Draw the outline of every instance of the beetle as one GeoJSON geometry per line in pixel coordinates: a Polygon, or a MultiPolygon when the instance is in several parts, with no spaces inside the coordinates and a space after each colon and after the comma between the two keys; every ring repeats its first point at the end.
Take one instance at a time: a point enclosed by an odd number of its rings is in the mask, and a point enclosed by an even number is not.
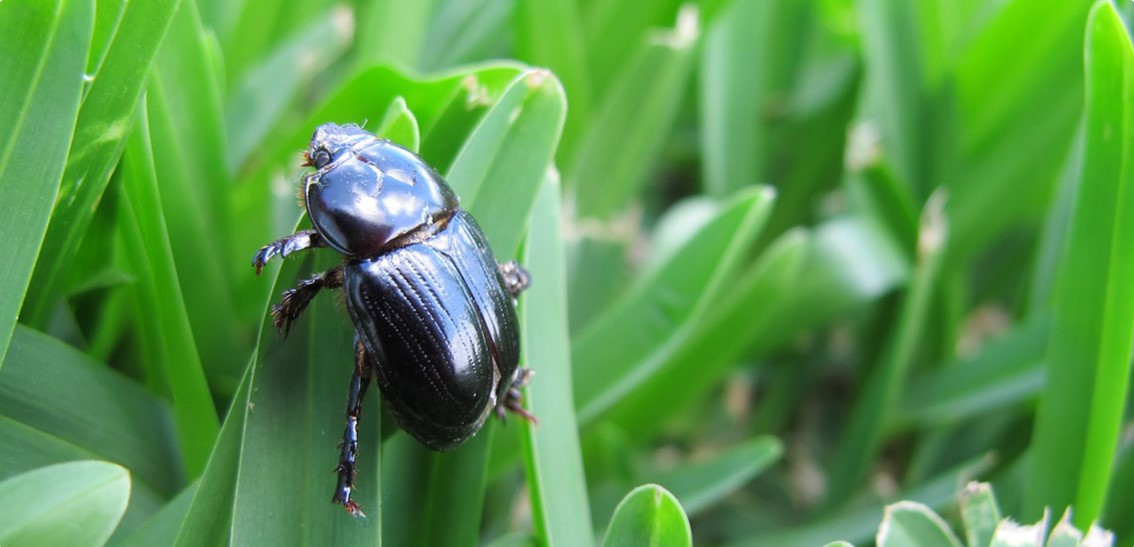
{"type": "Polygon", "coordinates": [[[358,427],[363,399],[371,380],[376,380],[386,407],[401,428],[432,450],[451,450],[476,434],[493,411],[502,419],[508,410],[534,423],[535,419],[522,405],[519,389],[529,380],[531,370],[519,367],[519,336],[515,300],[530,283],[529,274],[515,262],[498,263],[483,232],[440,174],[410,150],[374,135],[356,125],[327,123],[314,130],[302,164],[313,169],[302,177],[300,194],[314,229],[300,231],[266,245],[255,254],[252,263],[258,276],[270,258],[327,246],[345,257],[342,263],[287,290],[271,309],[275,327],[283,336],[321,289],[341,289],[355,329],[354,371],[351,378],[333,502],[343,505],[351,514],[363,515],[351,495],[354,485],[358,427]]]}

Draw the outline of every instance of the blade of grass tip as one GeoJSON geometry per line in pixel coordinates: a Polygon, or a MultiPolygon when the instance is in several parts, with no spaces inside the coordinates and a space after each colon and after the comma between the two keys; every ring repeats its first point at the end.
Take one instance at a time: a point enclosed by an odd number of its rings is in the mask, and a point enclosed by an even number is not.
{"type": "Polygon", "coordinates": [[[593,544],[593,531],[571,388],[570,347],[568,338],[565,260],[561,227],[558,176],[552,171],[547,176],[537,197],[533,217],[539,221],[530,223],[523,264],[530,271],[535,282],[523,294],[520,308],[523,363],[537,373],[524,393],[528,409],[541,420],[538,425],[524,421],[520,427],[535,530],[543,545],[584,546],[593,544]]]}
{"type": "Polygon", "coordinates": [[[130,495],[130,475],[126,469],[111,463],[95,461],[78,461],[44,467],[17,476],[0,483],[0,507],[6,508],[0,515],[0,541],[7,545],[103,545],[123,517],[130,495]]]}
{"type": "Polygon", "coordinates": [[[91,224],[97,206],[125,146],[156,51],[168,28],[179,1],[127,2],[104,58],[83,98],[58,197],[44,241],[41,254],[51,258],[36,265],[22,316],[25,323],[39,327],[45,326],[55,300],[61,296],[76,253],[91,224]]]}
{"type": "Polygon", "coordinates": [[[552,163],[566,114],[566,102],[563,89],[558,80],[547,70],[529,70],[517,76],[473,131],[452,166],[447,179],[460,199],[462,206],[474,215],[500,259],[507,260],[515,255],[546,169],[552,163]]]}
{"type": "Polygon", "coordinates": [[[631,491],[617,507],[603,540],[604,547],[654,546],[659,545],[678,547],[692,545],[692,535],[688,519],[680,504],[672,494],[660,486],[651,484],[641,486],[631,491]]]}
{"type": "Polygon", "coordinates": [[[349,8],[339,5],[328,10],[273,49],[267,57],[252,68],[230,96],[225,106],[225,120],[229,146],[228,169],[232,174],[238,172],[261,145],[265,136],[282,121],[285,110],[309,84],[313,77],[342,53],[350,43],[353,30],[353,19],[349,8]]]}
{"type": "Polygon", "coordinates": [[[202,365],[180,285],[157,187],[157,177],[145,116],[132,133],[122,165],[123,179],[121,230],[124,239],[123,250],[138,276],[138,298],[144,314],[140,326],[152,348],[149,366],[162,369],[154,376],[168,379],[173,401],[175,419],[187,476],[195,477],[201,473],[218,434],[218,419],[202,365]]]}
{"type": "Polygon", "coordinates": [[[908,501],[902,501],[886,507],[884,516],[877,535],[876,540],[879,547],[903,547],[913,545],[921,547],[962,547],[961,543],[946,522],[930,508],[920,503],[908,501]]]}
{"type": "Polygon", "coordinates": [[[1122,424],[1134,331],[1134,287],[1128,281],[1134,277],[1134,213],[1128,205],[1134,202],[1134,86],[1134,48],[1112,3],[1099,1],[1091,11],[1086,34],[1086,65],[1087,99],[1083,169],[1053,305],[1053,333],[1048,347],[1047,380],[1037,412],[1030,471],[1025,492],[1025,510],[1034,515],[1043,506],[1061,507],[1075,505],[1075,523],[1083,529],[1099,516],[1108,486],[1109,476],[1122,424]]]}
{"type": "Polygon", "coordinates": [[[905,386],[916,349],[923,336],[932,298],[942,263],[941,257],[947,238],[947,227],[943,212],[944,195],[937,193],[930,198],[923,213],[918,244],[918,263],[904,299],[896,331],[888,341],[879,365],[865,382],[865,387],[854,404],[847,427],[843,432],[836,457],[830,473],[831,480],[825,506],[829,508],[839,505],[851,497],[868,473],[870,465],[885,439],[886,425],[892,420],[900,402],[901,391],[905,386]]]}
{"type": "Polygon", "coordinates": [[[78,112],[93,25],[94,9],[93,0],[60,0],[50,4],[38,2],[9,2],[0,4],[0,45],[0,74],[4,74],[6,91],[0,97],[0,169],[0,195],[4,195],[5,211],[0,217],[0,256],[5,257],[5,274],[0,284],[0,364],[4,358],[46,230],[59,185],[78,112]]]}
{"type": "Polygon", "coordinates": [[[646,181],[681,105],[699,37],[699,18],[696,8],[690,5],[682,9],[675,29],[656,33],[643,43],[620,73],[610,92],[603,101],[566,172],[566,185],[574,193],[580,216],[605,219],[625,209],[627,204],[636,198],[646,181]]]}
{"type": "Polygon", "coordinates": [[[399,144],[415,152],[419,151],[421,139],[420,130],[414,113],[410,111],[403,97],[399,96],[394,98],[381,121],[376,129],[375,134],[399,144]]]}

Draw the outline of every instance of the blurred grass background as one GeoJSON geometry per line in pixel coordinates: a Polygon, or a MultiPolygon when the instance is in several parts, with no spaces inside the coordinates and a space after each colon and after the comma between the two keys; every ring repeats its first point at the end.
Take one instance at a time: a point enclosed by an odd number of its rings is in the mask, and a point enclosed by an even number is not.
{"type": "Polygon", "coordinates": [[[632,2],[615,0],[298,0],[6,0],[0,3],[0,257],[0,500],[0,544],[201,544],[618,545],[649,534],[664,545],[820,545],[837,539],[870,542],[887,503],[910,498],[949,513],[955,494],[969,478],[992,481],[1006,513],[1026,520],[1073,505],[1080,528],[1099,517],[1127,545],[1134,539],[1134,456],[1127,398],[1134,316],[1134,67],[1129,33],[1134,3],[1103,0],[725,0],[632,2]],[[300,155],[315,125],[354,122],[416,150],[448,178],[503,260],[520,259],[535,280],[520,302],[524,364],[537,371],[526,398],[541,425],[493,423],[457,452],[433,454],[396,430],[373,396],[364,413],[358,496],[369,521],[358,524],[329,502],[351,360],[350,323],[334,296],[320,297],[284,342],[272,332],[266,309],[299,278],[335,263],[334,253],[317,251],[254,275],[248,261],[260,246],[307,223],[294,196],[300,155]]]}

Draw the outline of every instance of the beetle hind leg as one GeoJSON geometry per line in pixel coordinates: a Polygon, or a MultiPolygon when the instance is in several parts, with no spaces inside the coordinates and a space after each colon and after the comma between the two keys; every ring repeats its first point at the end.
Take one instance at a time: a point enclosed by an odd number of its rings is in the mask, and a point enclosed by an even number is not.
{"type": "Polygon", "coordinates": [[[340,288],[343,284],[343,271],[341,265],[314,277],[300,282],[295,288],[284,291],[281,302],[272,306],[271,311],[276,329],[286,337],[290,330],[291,324],[299,317],[319,291],[325,288],[340,288]]]}
{"type": "Polygon", "coordinates": [[[531,369],[525,368],[519,368],[511,386],[507,391],[502,401],[498,402],[495,410],[497,416],[501,421],[505,420],[506,412],[512,412],[528,422],[538,425],[539,421],[537,417],[528,411],[523,405],[523,398],[521,389],[527,385],[534,373],[531,369]]]}
{"type": "Polygon", "coordinates": [[[530,274],[515,261],[511,261],[499,264],[499,270],[501,275],[510,294],[515,298],[530,285],[530,274]]]}
{"type": "Polygon", "coordinates": [[[346,412],[346,425],[340,445],[340,458],[336,471],[339,478],[331,501],[344,506],[347,511],[356,516],[365,517],[358,505],[351,497],[357,472],[355,464],[357,455],[358,425],[361,414],[363,400],[372,376],[372,372],[365,347],[361,339],[356,336],[355,343],[355,369],[352,375],[346,412]]]}

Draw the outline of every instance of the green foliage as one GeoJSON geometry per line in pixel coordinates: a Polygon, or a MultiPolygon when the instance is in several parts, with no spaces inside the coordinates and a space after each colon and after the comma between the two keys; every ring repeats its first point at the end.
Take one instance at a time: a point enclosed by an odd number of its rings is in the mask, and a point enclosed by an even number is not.
{"type": "Polygon", "coordinates": [[[821,545],[842,538],[879,545],[998,545],[1006,534],[1033,535],[1051,545],[1079,545],[1071,520],[1010,528],[1000,512],[1039,520],[1044,507],[1076,507],[1074,526],[1101,520],[1126,545],[1134,538],[1134,450],[1124,438],[1134,318],[1134,194],[1134,57],[1129,28],[1134,8],[1114,1],[686,0],[434,0],[425,2],[281,0],[4,0],[0,2],[0,127],[0,422],[0,544],[250,545],[319,544],[457,545],[821,545]],[[352,330],[339,300],[320,296],[283,340],[267,313],[282,291],[341,258],[316,250],[254,274],[248,260],[260,246],[309,224],[295,198],[301,152],[317,124],[354,122],[417,151],[450,181],[502,260],[519,259],[534,281],[520,299],[522,362],[536,372],[524,401],[541,423],[494,422],[455,452],[432,453],[398,430],[372,395],[363,413],[356,496],[368,518],[362,524],[329,503],[352,355],[352,330]],[[976,474],[997,484],[1000,503],[985,486],[968,488],[954,511],[956,490],[976,474]]]}

